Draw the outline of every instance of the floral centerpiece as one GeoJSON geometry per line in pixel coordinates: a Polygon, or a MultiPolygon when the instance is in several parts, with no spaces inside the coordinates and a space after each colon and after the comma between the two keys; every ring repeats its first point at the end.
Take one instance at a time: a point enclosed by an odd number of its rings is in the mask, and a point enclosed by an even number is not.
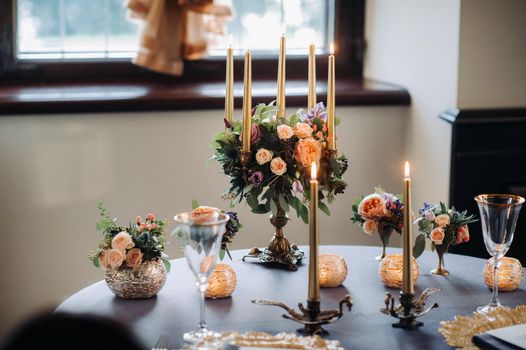
{"type": "Polygon", "coordinates": [[[103,235],[97,248],[90,252],[89,258],[96,267],[103,267],[105,271],[105,278],[111,290],[120,297],[129,298],[143,298],[155,295],[163,286],[166,278],[166,274],[170,269],[170,262],[167,255],[163,252],[167,243],[165,232],[168,221],[159,220],[150,212],[144,219],[138,215],[134,223],[130,222],[128,226],[119,226],[116,219],[112,219],[108,214],[102,203],[97,205],[100,215],[96,227],[103,235]]]}
{"type": "Polygon", "coordinates": [[[414,253],[417,258],[423,252],[426,238],[431,240],[431,249],[436,250],[439,257],[439,263],[437,268],[431,271],[434,274],[443,275],[447,275],[449,272],[443,268],[443,256],[448,250],[450,246],[467,242],[469,241],[469,233],[468,224],[478,221],[473,214],[468,215],[467,211],[458,212],[454,207],[448,209],[444,203],[441,201],[439,205],[435,205],[424,203],[424,207],[419,210],[420,217],[417,219],[418,227],[420,234],[415,241],[414,253]]]}
{"type": "MultiPolygon", "coordinates": [[[[318,176],[320,192],[319,208],[328,215],[330,214],[327,204],[332,202],[337,194],[343,193],[347,185],[343,180],[343,175],[347,168],[347,160],[345,156],[336,157],[334,152],[328,151],[326,147],[328,134],[327,123],[327,114],[323,103],[319,103],[312,109],[306,112],[301,110],[287,118],[276,118],[277,108],[272,104],[258,104],[252,111],[251,122],[251,149],[252,155],[246,164],[241,163],[242,142],[240,136],[243,122],[235,120],[231,123],[225,120],[226,130],[215,135],[212,144],[214,151],[213,159],[217,160],[221,165],[225,174],[230,177],[230,185],[223,197],[231,200],[231,204],[245,200],[253,213],[262,214],[272,212],[271,221],[276,228],[276,234],[268,249],[269,256],[286,256],[285,251],[291,249],[290,245],[283,236],[281,229],[288,219],[285,215],[292,207],[304,222],[308,223],[308,209],[306,205],[310,195],[309,190],[310,170],[311,164],[315,162],[319,171],[318,176]]],[[[277,261],[292,266],[286,261],[277,261]]]]}
{"type": "Polygon", "coordinates": [[[403,202],[396,196],[390,193],[386,192],[378,186],[373,193],[366,196],[357,197],[352,207],[353,216],[351,217],[351,221],[360,225],[365,233],[369,235],[378,234],[382,243],[382,254],[375,259],[379,260],[383,259],[386,254],[386,247],[389,242],[391,234],[395,231],[401,235],[403,224],[403,202]]]}

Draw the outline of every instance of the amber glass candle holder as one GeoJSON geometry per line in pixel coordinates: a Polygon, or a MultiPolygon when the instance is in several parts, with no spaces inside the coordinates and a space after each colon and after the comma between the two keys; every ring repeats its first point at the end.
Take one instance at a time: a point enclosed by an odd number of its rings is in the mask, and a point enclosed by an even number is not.
{"type": "Polygon", "coordinates": [[[208,280],[208,287],[205,292],[205,297],[212,299],[217,299],[230,297],[235,290],[237,283],[237,277],[234,269],[228,264],[220,263],[215,266],[214,270],[210,276],[208,280]]]}
{"type": "Polygon", "coordinates": [[[337,287],[343,284],[347,276],[348,271],[346,262],[343,257],[335,254],[321,254],[319,257],[319,281],[321,287],[337,287]]]}
{"type": "MultiPolygon", "coordinates": [[[[524,270],[519,260],[509,257],[502,257],[498,275],[498,287],[499,291],[514,291],[520,286],[524,278],[524,270]]],[[[484,282],[491,289],[493,289],[493,279],[494,259],[492,256],[486,263],[483,270],[484,282]]]]}
{"type": "MultiPolygon", "coordinates": [[[[391,254],[382,259],[379,268],[379,275],[382,282],[387,286],[393,288],[402,289],[403,262],[403,258],[402,254],[391,254]]],[[[413,284],[416,283],[419,276],[419,267],[417,261],[413,256],[412,261],[412,270],[413,284]]]]}

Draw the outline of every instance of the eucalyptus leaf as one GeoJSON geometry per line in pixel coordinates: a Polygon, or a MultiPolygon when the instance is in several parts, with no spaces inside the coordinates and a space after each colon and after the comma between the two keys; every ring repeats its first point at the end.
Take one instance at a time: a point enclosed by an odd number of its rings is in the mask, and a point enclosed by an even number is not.
{"type": "Polygon", "coordinates": [[[423,252],[425,248],[425,241],[426,243],[425,235],[423,234],[417,235],[413,249],[413,255],[415,258],[415,259],[419,257],[423,252]]]}
{"type": "Polygon", "coordinates": [[[170,261],[164,258],[161,258],[162,261],[164,265],[166,272],[169,273],[171,269],[171,265],[170,261]]]}
{"type": "Polygon", "coordinates": [[[282,209],[286,212],[290,211],[289,210],[289,205],[284,196],[280,193],[278,197],[279,201],[279,203],[282,209]]]}
{"type": "Polygon", "coordinates": [[[277,206],[274,200],[272,199],[270,199],[270,208],[272,212],[272,213],[275,217],[277,214],[277,210],[278,212],[277,206]]]}
{"type": "Polygon", "coordinates": [[[319,202],[319,209],[324,212],[327,216],[331,216],[330,211],[327,205],[323,202],[319,202]]]}
{"type": "Polygon", "coordinates": [[[219,258],[221,262],[224,259],[226,251],[225,253],[225,249],[220,249],[219,254],[219,258]]]}
{"type": "Polygon", "coordinates": [[[309,212],[308,208],[304,205],[302,203],[300,211],[300,216],[304,223],[307,224],[309,223],[309,212]]]}
{"type": "Polygon", "coordinates": [[[98,257],[96,257],[92,259],[92,262],[95,267],[99,268],[100,266],[100,262],[98,257]]]}
{"type": "Polygon", "coordinates": [[[199,204],[197,200],[195,199],[193,199],[192,202],[192,210],[194,210],[199,207],[199,204]]]}

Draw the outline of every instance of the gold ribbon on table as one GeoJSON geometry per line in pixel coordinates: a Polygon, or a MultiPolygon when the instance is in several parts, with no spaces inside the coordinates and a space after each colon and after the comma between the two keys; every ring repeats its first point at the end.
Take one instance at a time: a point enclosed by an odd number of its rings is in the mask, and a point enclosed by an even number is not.
{"type": "Polygon", "coordinates": [[[144,23],[140,36],[140,43],[138,51],[133,63],[157,72],[179,76],[183,74],[183,60],[191,60],[200,59],[206,56],[207,50],[215,35],[225,35],[224,22],[232,17],[230,0],[202,0],[129,0],[127,4],[132,19],[139,19],[144,23]]]}

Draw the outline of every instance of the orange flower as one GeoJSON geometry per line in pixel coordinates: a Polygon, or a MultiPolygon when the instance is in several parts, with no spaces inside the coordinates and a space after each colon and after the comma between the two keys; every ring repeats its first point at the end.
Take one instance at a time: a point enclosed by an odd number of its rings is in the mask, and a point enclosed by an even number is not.
{"type": "Polygon", "coordinates": [[[109,265],[113,268],[117,268],[121,266],[124,260],[125,257],[124,252],[118,249],[109,249],[107,253],[107,260],[109,265]]]}
{"type": "Polygon", "coordinates": [[[294,156],[296,161],[304,167],[310,167],[313,161],[315,162],[319,168],[319,162],[321,157],[322,149],[321,143],[311,138],[306,138],[304,139],[300,139],[296,145],[294,156]]]}
{"type": "Polygon", "coordinates": [[[358,207],[358,213],[363,217],[367,219],[372,219],[376,217],[382,217],[387,214],[385,202],[384,198],[380,194],[374,193],[365,197],[360,203],[358,207]]]}
{"type": "Polygon", "coordinates": [[[123,251],[124,253],[126,249],[134,248],[134,244],[131,237],[127,232],[123,231],[113,237],[111,244],[112,249],[117,249],[123,251]]]}
{"type": "Polygon", "coordinates": [[[100,266],[104,267],[102,268],[107,268],[109,264],[108,259],[108,257],[107,250],[103,250],[99,255],[98,259],[99,261],[100,266]]]}
{"type": "Polygon", "coordinates": [[[282,175],[286,172],[287,168],[287,164],[283,161],[281,157],[277,157],[273,159],[272,160],[270,164],[270,168],[273,174],[278,175],[278,176],[282,175]]]}
{"type": "Polygon", "coordinates": [[[195,223],[202,223],[212,221],[216,219],[219,215],[220,209],[212,207],[204,206],[200,206],[192,211],[191,216],[195,223]]]}
{"type": "Polygon", "coordinates": [[[439,227],[438,227],[433,230],[432,230],[430,234],[430,238],[435,245],[440,245],[442,244],[445,237],[445,233],[443,229],[439,227]]]}
{"type": "Polygon", "coordinates": [[[294,128],[294,131],[297,137],[300,138],[307,138],[311,136],[313,131],[309,124],[305,123],[297,123],[294,128]]]}
{"type": "Polygon", "coordinates": [[[136,248],[134,248],[129,250],[126,256],[126,264],[128,267],[137,268],[142,262],[143,254],[140,249],[136,248]]]}

